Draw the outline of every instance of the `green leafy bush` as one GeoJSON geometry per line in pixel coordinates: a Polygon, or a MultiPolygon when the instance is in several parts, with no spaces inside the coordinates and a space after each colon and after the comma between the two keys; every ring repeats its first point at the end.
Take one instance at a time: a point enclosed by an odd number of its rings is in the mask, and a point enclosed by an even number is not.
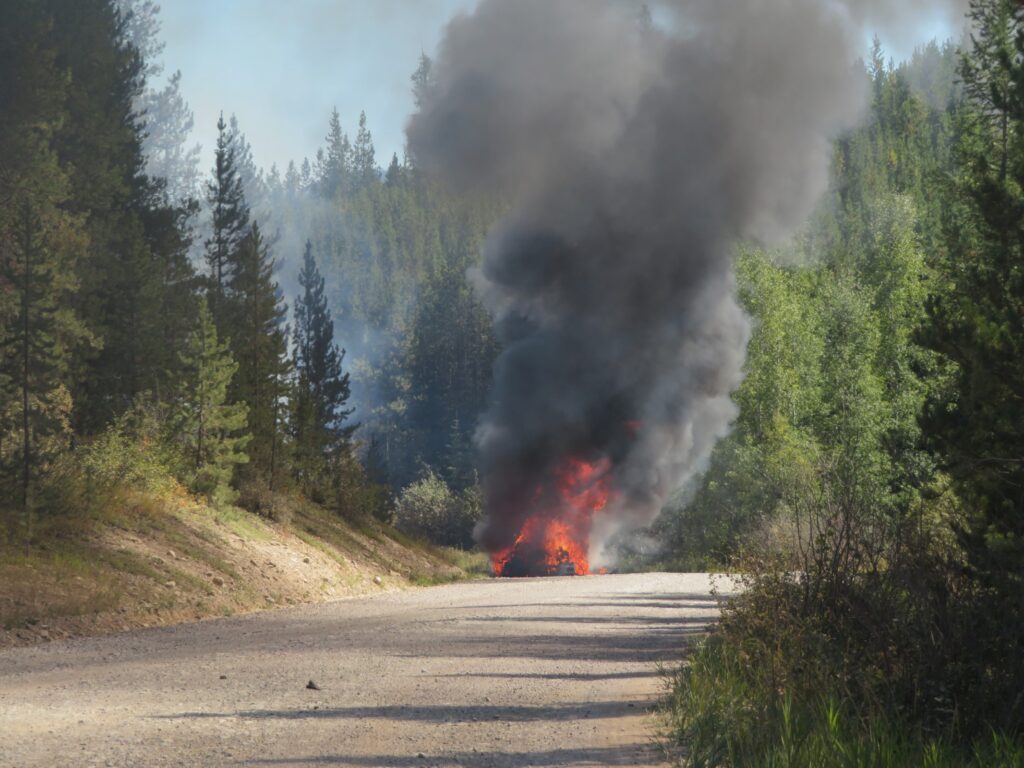
{"type": "MultiPolygon", "coordinates": [[[[163,497],[180,496],[186,493],[179,481],[182,459],[175,445],[167,436],[165,410],[141,399],[103,431],[88,441],[83,441],[57,459],[39,481],[33,508],[40,521],[115,515],[136,505],[143,494],[154,503],[163,497]]],[[[30,538],[42,535],[42,528],[21,531],[30,538]]]]}
{"type": "Polygon", "coordinates": [[[482,504],[479,490],[472,485],[460,494],[454,493],[443,480],[428,468],[420,480],[405,488],[397,499],[395,510],[396,525],[408,534],[440,544],[453,547],[468,548],[473,546],[472,530],[482,513],[482,504]]]}
{"type": "Polygon", "coordinates": [[[178,486],[174,475],[181,469],[181,455],[166,436],[164,415],[160,409],[140,404],[118,419],[98,436],[79,450],[77,463],[86,482],[101,487],[121,486],[158,493],[170,492],[178,486]]]}

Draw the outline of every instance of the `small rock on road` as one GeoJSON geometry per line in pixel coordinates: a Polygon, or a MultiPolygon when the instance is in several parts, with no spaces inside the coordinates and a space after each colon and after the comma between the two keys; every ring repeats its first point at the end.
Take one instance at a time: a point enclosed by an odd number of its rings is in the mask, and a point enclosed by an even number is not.
{"type": "Polygon", "coordinates": [[[640,574],[469,582],[90,639],[69,640],[0,652],[0,766],[22,768],[64,766],[309,766],[489,768],[661,765],[650,708],[665,691],[658,667],[679,662],[687,638],[701,633],[718,612],[707,575],[640,574]]]}

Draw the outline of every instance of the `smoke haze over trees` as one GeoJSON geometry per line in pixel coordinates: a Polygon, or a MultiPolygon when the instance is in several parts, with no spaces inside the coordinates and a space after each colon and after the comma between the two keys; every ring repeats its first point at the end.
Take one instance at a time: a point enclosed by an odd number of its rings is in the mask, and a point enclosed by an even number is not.
{"type": "Polygon", "coordinates": [[[410,150],[425,170],[443,174],[464,189],[498,190],[514,199],[513,211],[489,237],[478,286],[495,319],[502,350],[491,405],[479,431],[489,516],[480,539],[492,551],[511,545],[531,507],[531,496],[549,481],[567,455],[612,459],[611,484],[623,494],[601,520],[610,528],[628,520],[633,526],[653,521],[668,495],[696,471],[736,415],[729,396],[739,383],[748,326],[734,299],[731,252],[740,238],[778,239],[803,222],[827,184],[830,139],[853,124],[860,111],[862,81],[853,72],[843,22],[817,1],[767,7],[760,3],[674,4],[676,29],[654,28],[618,3],[572,2],[486,2],[449,26],[418,113],[409,126],[410,150]]]}
{"type": "Polygon", "coordinates": [[[447,547],[506,549],[551,494],[567,458],[597,466],[611,492],[594,526],[594,553],[623,567],[744,570],[750,587],[674,687],[674,722],[696,765],[777,765],[778,744],[798,744],[808,766],[838,744],[856,754],[948,755],[948,764],[998,765],[986,740],[993,731],[1019,747],[1024,649],[1024,430],[1020,415],[1024,153],[1024,9],[1015,1],[699,0],[484,0],[449,21],[436,51],[421,52],[405,83],[414,106],[403,151],[383,152],[371,111],[350,118],[325,108],[320,151],[268,168],[231,102],[211,124],[195,125],[187,61],[164,74],[160,7],[150,0],[34,0],[0,4],[0,73],[0,134],[0,551],[46,546],[38,521],[76,515],[102,482],[125,488],[143,474],[225,510],[236,504],[276,521],[296,498],[358,521],[374,517],[447,547]],[[865,45],[864,29],[909,30],[919,17],[947,16],[954,32],[968,10],[973,38],[921,46],[902,64],[865,45]]]}

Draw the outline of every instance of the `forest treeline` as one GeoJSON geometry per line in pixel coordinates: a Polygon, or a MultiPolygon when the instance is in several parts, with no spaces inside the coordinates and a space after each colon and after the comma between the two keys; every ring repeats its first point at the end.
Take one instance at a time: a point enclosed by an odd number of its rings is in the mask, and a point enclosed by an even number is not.
{"type": "MultiPolygon", "coordinates": [[[[336,111],[326,120],[325,145],[313,160],[265,172],[254,163],[252,148],[233,116],[198,132],[215,140],[215,166],[205,175],[199,167],[200,148],[190,143],[195,126],[177,72],[162,80],[159,6],[151,0],[42,1],[4,5],[0,13],[0,69],[19,74],[0,86],[0,238],[3,250],[0,341],[0,460],[5,536],[31,542],[36,515],[56,514],[98,476],[132,476],[131,462],[151,464],[217,504],[235,503],[272,516],[274,494],[298,492],[345,513],[390,518],[397,507],[410,530],[465,547],[480,509],[470,438],[488,391],[495,348],[489,321],[465,280],[501,207],[494,201],[456,199],[419,174],[411,157],[380,168],[364,114],[351,141],[336,111]],[[391,490],[411,489],[397,506],[391,490]]],[[[418,94],[429,78],[430,60],[424,56],[409,85],[418,94]]]]}
{"type": "MultiPolygon", "coordinates": [[[[1024,692],[1024,136],[1024,11],[1015,0],[972,0],[973,38],[923,47],[906,63],[889,63],[878,44],[863,68],[871,103],[862,127],[835,142],[832,190],[793,247],[773,252],[745,246],[736,257],[741,301],[755,323],[734,430],[715,449],[705,474],[681,492],[649,534],[619,543],[629,562],[693,570],[734,567],[748,574],[747,592],[726,607],[721,625],[677,678],[670,713],[691,766],[1021,765],[1024,692]]],[[[504,201],[456,196],[419,171],[414,156],[379,164],[365,114],[350,138],[336,112],[326,117],[324,147],[313,159],[263,172],[231,113],[198,133],[215,144],[215,168],[202,171],[180,73],[161,79],[158,6],[151,0],[31,0],[0,4],[0,73],[0,128],[0,532],[7,543],[39,543],[37,521],[79,509],[103,482],[132,483],[170,477],[216,504],[236,503],[272,518],[280,494],[299,494],[346,515],[376,515],[440,543],[467,546],[480,507],[471,437],[488,395],[497,348],[490,322],[466,278],[504,201]]],[[[415,96],[430,82],[430,59],[424,56],[410,83],[415,96]]]]}
{"type": "Polygon", "coordinates": [[[684,492],[653,533],[668,544],[655,558],[673,568],[701,570],[729,565],[745,573],[746,593],[726,606],[721,624],[675,680],[670,713],[684,763],[695,766],[1016,766],[1024,764],[1024,429],[1020,407],[1024,378],[1024,11],[1014,0],[974,0],[971,5],[972,34],[960,44],[928,45],[899,66],[887,60],[878,44],[865,67],[871,107],[864,125],[835,145],[832,192],[794,247],[777,253],[745,248],[737,261],[741,300],[755,322],[734,432],[716,447],[705,475],[684,492]]]}

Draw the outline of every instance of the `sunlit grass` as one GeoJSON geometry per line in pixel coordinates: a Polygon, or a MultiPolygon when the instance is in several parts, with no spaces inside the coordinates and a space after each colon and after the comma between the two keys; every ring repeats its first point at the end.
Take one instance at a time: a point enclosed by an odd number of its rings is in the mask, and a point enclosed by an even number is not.
{"type": "Polygon", "coordinates": [[[799,700],[785,690],[764,691],[752,686],[739,658],[714,639],[697,646],[690,661],[672,676],[670,695],[665,709],[669,747],[677,765],[698,768],[1024,768],[1024,739],[995,732],[968,745],[958,744],[947,734],[930,734],[902,722],[899,713],[880,710],[856,717],[839,700],[823,697],[799,700]]]}
{"type": "Polygon", "coordinates": [[[258,541],[268,541],[273,539],[273,533],[266,524],[256,516],[238,507],[228,505],[213,510],[214,519],[229,530],[244,539],[258,541]]]}
{"type": "Polygon", "coordinates": [[[490,559],[487,554],[479,550],[466,550],[444,547],[439,550],[442,557],[471,577],[480,578],[490,577],[492,572],[490,559]]]}

